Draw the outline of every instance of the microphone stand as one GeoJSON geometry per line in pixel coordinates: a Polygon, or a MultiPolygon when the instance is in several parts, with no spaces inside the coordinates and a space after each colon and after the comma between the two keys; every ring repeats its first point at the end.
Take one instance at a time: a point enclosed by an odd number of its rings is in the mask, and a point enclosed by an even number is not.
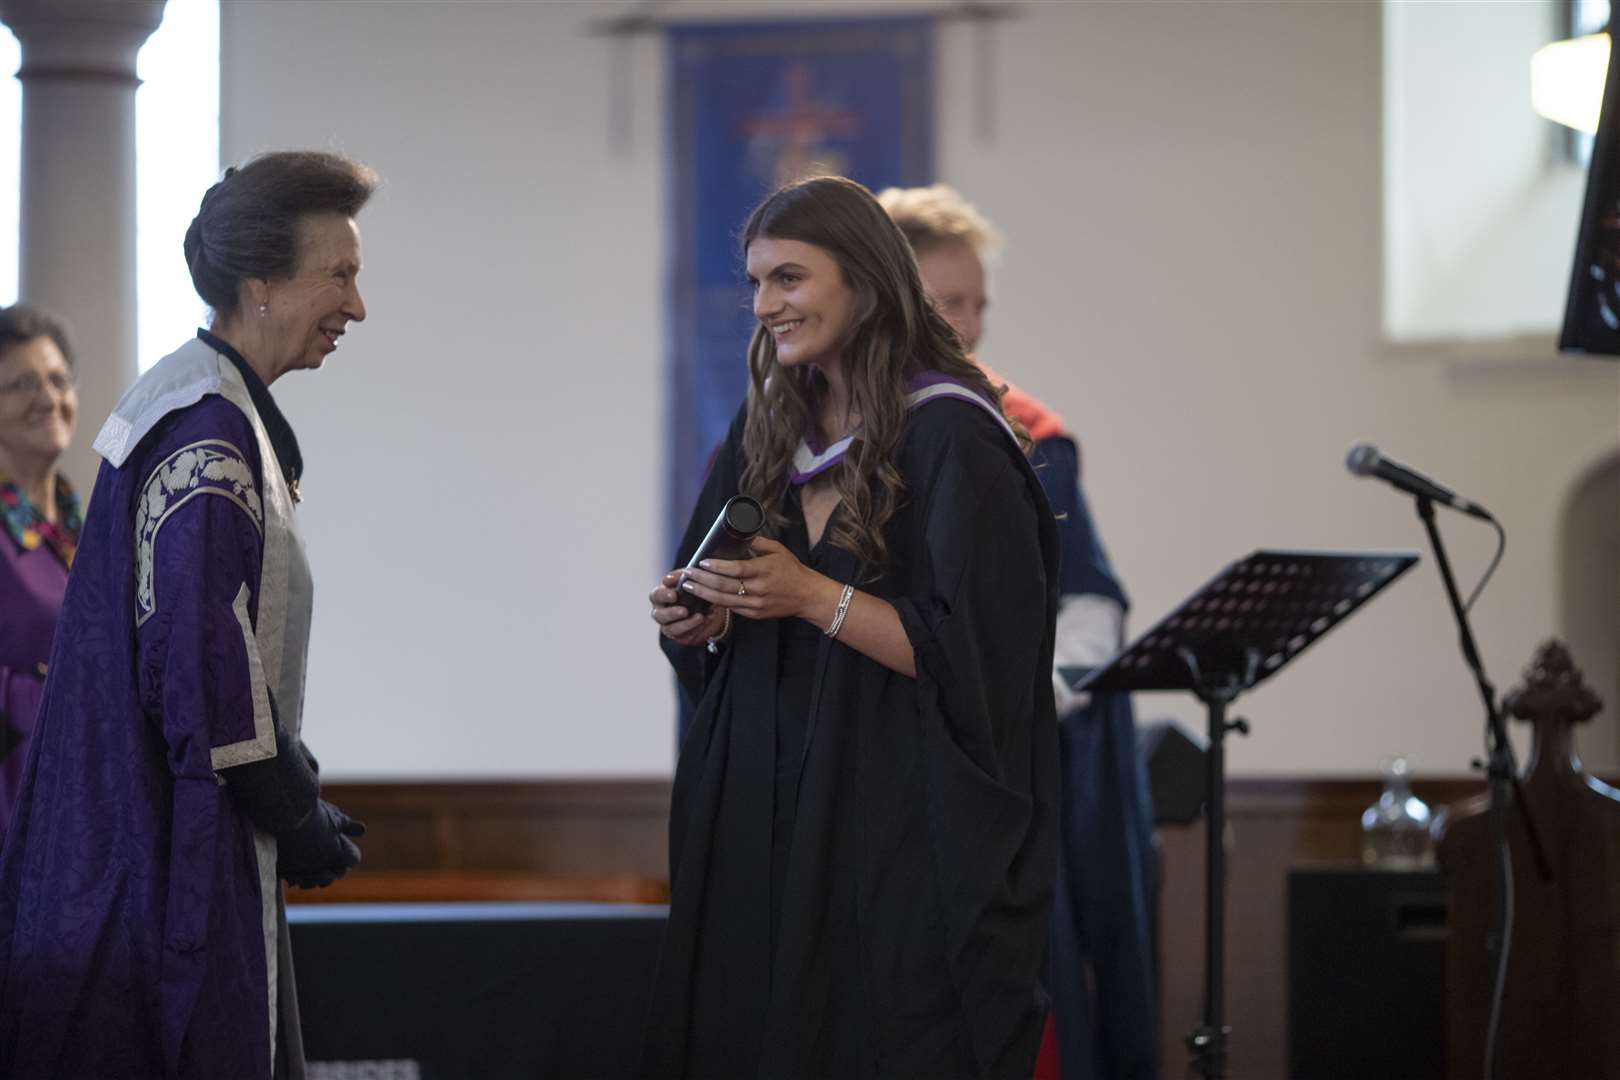
{"type": "Polygon", "coordinates": [[[1435,518],[1433,501],[1425,496],[1415,496],[1416,508],[1428,535],[1458,629],[1462,654],[1474,678],[1485,708],[1488,754],[1486,765],[1490,832],[1499,854],[1497,888],[1493,908],[1493,929],[1487,944],[1491,967],[1495,970],[1486,1058],[1489,1077],[1499,1077],[1499,1056],[1502,1031],[1499,1014],[1511,938],[1513,873],[1507,831],[1507,812],[1510,802],[1517,800],[1542,881],[1552,881],[1551,870],[1525,794],[1493,685],[1486,674],[1435,518]]]}

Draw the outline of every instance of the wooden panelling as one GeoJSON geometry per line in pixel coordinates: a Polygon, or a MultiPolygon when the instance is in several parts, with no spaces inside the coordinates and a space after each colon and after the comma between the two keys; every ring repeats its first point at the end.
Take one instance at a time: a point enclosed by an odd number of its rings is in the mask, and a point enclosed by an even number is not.
{"type": "MultiPolygon", "coordinates": [[[[325,796],[368,824],[364,865],[322,897],[290,892],[292,899],[657,899],[666,895],[666,826],[670,785],[666,781],[606,780],[520,783],[354,783],[326,785],[325,796]]],[[[1286,874],[1292,866],[1358,862],[1360,812],[1379,796],[1380,783],[1371,777],[1338,779],[1230,779],[1228,786],[1228,931],[1226,950],[1228,1022],[1233,1028],[1230,1075],[1248,1080],[1284,1080],[1286,1073],[1286,874]]],[[[1161,896],[1162,1030],[1164,1076],[1180,1076],[1188,1059],[1181,1039],[1197,1024],[1202,1008],[1203,950],[1203,828],[1196,826],[1161,829],[1163,887],[1161,896]]],[[[1478,779],[1456,778],[1414,783],[1415,793],[1437,808],[1484,790],[1478,779]]]]}
{"type": "MultiPolygon", "coordinates": [[[[610,780],[553,782],[335,783],[325,785],[322,795],[367,825],[363,865],[319,899],[374,899],[390,874],[398,889],[455,891],[451,885],[428,885],[427,876],[438,875],[472,890],[460,899],[488,899],[497,877],[529,882],[526,899],[561,898],[540,896],[543,880],[586,882],[634,882],[610,888],[661,896],[667,876],[667,819],[671,785],[667,781],[610,780]]],[[[413,898],[396,891],[389,899],[413,898]]],[[[290,899],[306,899],[299,891],[292,891],[290,899]]]]}

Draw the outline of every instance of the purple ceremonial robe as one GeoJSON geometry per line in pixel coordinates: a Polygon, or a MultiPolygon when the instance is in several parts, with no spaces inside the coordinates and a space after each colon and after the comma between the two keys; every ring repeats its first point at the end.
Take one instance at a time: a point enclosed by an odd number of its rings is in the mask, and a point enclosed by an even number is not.
{"type": "Polygon", "coordinates": [[[26,551],[16,539],[0,529],[0,726],[0,808],[0,839],[4,836],[19,787],[26,755],[27,741],[33,730],[42,690],[41,671],[46,663],[68,580],[68,569],[57,552],[43,542],[26,551]]]}
{"type": "MultiPolygon", "coordinates": [[[[263,429],[240,403],[246,397],[221,360],[205,393],[158,395],[149,430],[122,428],[128,448],[104,457],[68,587],[20,796],[0,860],[0,1076],[17,1078],[260,1080],[273,1072],[276,905],[264,889],[266,848],[273,882],[275,843],[256,833],[217,772],[275,754],[263,663],[255,642],[267,534],[263,429]]],[[[194,342],[183,374],[216,362],[212,352],[198,360],[194,342]]]]}

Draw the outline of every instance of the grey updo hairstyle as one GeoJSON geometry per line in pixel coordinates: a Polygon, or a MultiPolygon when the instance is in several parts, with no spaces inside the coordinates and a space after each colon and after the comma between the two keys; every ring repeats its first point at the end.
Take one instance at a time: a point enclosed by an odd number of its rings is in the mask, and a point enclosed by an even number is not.
{"type": "Polygon", "coordinates": [[[184,238],[184,253],[196,292],[218,316],[235,314],[240,283],[251,278],[268,279],[290,275],[298,264],[298,221],[305,215],[333,212],[352,217],[368,202],[379,180],[369,167],[336,154],[311,151],[281,151],[259,155],[240,168],[231,167],[205,194],[184,238]]]}

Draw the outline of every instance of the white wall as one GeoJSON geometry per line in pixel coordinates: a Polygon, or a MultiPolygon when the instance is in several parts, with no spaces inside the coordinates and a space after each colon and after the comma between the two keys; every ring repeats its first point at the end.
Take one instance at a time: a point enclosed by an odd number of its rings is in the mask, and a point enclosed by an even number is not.
{"type": "MultiPolygon", "coordinates": [[[[582,28],[630,5],[237,2],[223,8],[222,152],[229,160],[271,146],[332,146],[374,164],[387,185],[363,216],[370,314],[323,371],[277,384],[310,462],[303,513],[319,585],[308,713],[312,741],[335,776],[659,774],[672,766],[670,687],[643,601],[666,556],[660,546],[664,203],[660,44],[651,38],[632,44],[633,135],[616,151],[606,131],[612,48],[582,28]]],[[[941,36],[941,175],[972,195],[1010,240],[998,272],[985,358],[1059,407],[1084,439],[1087,489],[1142,628],[1222,565],[1256,547],[1421,547],[1423,534],[1406,501],[1343,473],[1345,447],[1363,437],[1429,469],[1495,510],[1511,530],[1507,561],[1475,614],[1490,669],[1505,688],[1557,620],[1557,514],[1576,473],[1620,440],[1620,367],[1595,361],[1476,365],[1389,356],[1381,347],[1381,37],[1378,5],[1350,4],[1033,4],[997,28],[996,136],[975,135],[971,31],[955,23],[941,36]]],[[[1365,772],[1398,750],[1426,772],[1461,772],[1478,745],[1479,716],[1429,561],[1245,704],[1256,734],[1232,747],[1234,772],[1365,772]]],[[[1490,552],[1484,531],[1456,518],[1445,522],[1462,575],[1471,580],[1490,552]]],[[[1608,718],[1584,736],[1592,765],[1620,766],[1620,734],[1608,718]]],[[[803,4],[730,4],[731,15],[803,14],[803,4]]],[[[1187,702],[1155,697],[1142,711],[1197,716],[1187,702]]],[[[679,3],[669,13],[715,11],[718,5],[679,3]]]]}
{"type": "Polygon", "coordinates": [[[222,7],[222,154],[231,160],[261,149],[305,145],[343,150],[375,166],[387,184],[361,218],[369,315],[318,375],[287,379],[275,389],[298,430],[308,463],[303,512],[318,587],[307,713],[311,742],[334,775],[662,773],[672,767],[671,692],[643,600],[658,566],[652,538],[660,536],[661,192],[656,143],[644,137],[623,157],[612,156],[604,133],[605,45],[579,36],[582,7],[552,5],[231,3],[222,7]]]}

